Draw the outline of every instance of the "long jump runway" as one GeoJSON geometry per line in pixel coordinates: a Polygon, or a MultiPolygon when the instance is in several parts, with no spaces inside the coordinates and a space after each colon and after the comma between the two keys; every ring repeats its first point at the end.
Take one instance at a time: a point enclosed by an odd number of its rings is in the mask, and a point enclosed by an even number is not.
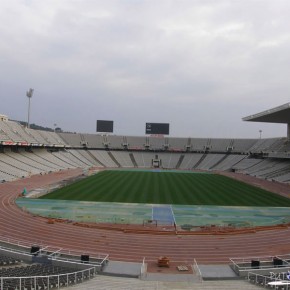
{"type": "Polygon", "coordinates": [[[15,205],[15,199],[25,186],[28,191],[41,187],[46,187],[71,176],[81,175],[81,170],[70,170],[66,172],[53,173],[42,176],[37,176],[8,183],[0,184],[0,238],[11,238],[32,243],[38,243],[83,252],[108,253],[111,260],[135,261],[140,262],[145,257],[147,261],[155,261],[161,255],[168,256],[171,261],[190,262],[194,259],[200,264],[229,263],[229,258],[240,257],[255,257],[290,253],[290,231],[288,227],[259,232],[233,235],[196,235],[190,236],[142,234],[127,233],[119,231],[78,227],[72,224],[60,223],[48,224],[46,219],[34,216],[15,205]]]}
{"type": "Polygon", "coordinates": [[[152,220],[156,220],[158,224],[173,225],[175,224],[175,220],[173,211],[171,206],[163,205],[165,206],[158,205],[160,206],[153,206],[152,209],[152,220]]]}

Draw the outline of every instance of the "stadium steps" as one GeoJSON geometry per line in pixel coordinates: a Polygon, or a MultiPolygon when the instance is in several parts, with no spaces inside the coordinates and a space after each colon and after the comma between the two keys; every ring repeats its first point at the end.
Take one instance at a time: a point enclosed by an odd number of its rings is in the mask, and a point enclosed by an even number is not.
{"type": "Polygon", "coordinates": [[[209,168],[209,170],[213,169],[226,159],[231,155],[227,154],[225,155],[213,165],[209,168]]]}
{"type": "Polygon", "coordinates": [[[262,178],[269,179],[275,179],[273,178],[286,174],[284,173],[289,173],[290,171],[289,166],[283,168],[282,169],[273,171],[269,173],[263,174],[258,177],[262,178]]]}
{"type": "Polygon", "coordinates": [[[176,165],[176,169],[179,169],[181,164],[184,159],[185,155],[184,157],[184,154],[182,154],[179,159],[176,165]]]}
{"type": "Polygon", "coordinates": [[[118,167],[122,167],[118,161],[116,159],[111,152],[108,152],[108,154],[113,161],[118,167]]]}
{"type": "Polygon", "coordinates": [[[104,167],[107,167],[104,165],[105,164],[101,162],[97,157],[92,154],[90,150],[87,150],[87,152],[90,156],[90,157],[96,161],[104,167]]]}
{"type": "Polygon", "coordinates": [[[71,154],[77,159],[81,162],[85,164],[87,166],[92,166],[92,163],[86,158],[77,151],[75,150],[69,150],[70,155],[71,154]]]}
{"type": "Polygon", "coordinates": [[[134,153],[129,153],[129,156],[135,168],[139,167],[138,166],[133,154],[134,153]]]}
{"type": "Polygon", "coordinates": [[[177,282],[155,281],[147,281],[131,278],[126,278],[114,277],[98,275],[93,279],[70,287],[71,289],[88,290],[93,290],[97,289],[100,290],[131,290],[162,290],[168,289],[175,290],[179,289],[204,290],[233,290],[231,289],[240,290],[254,290],[259,287],[244,280],[219,280],[215,281],[193,282],[177,282]]]}
{"type": "Polygon", "coordinates": [[[206,157],[207,155],[207,153],[204,153],[199,160],[192,168],[192,169],[196,169],[206,157]]]}

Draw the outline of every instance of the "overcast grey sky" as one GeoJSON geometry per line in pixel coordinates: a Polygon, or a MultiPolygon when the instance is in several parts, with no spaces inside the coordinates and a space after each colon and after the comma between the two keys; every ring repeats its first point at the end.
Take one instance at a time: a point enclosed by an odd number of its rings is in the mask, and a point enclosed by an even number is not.
{"type": "Polygon", "coordinates": [[[290,102],[290,0],[284,0],[151,0],[9,0],[0,0],[0,79],[1,113],[18,120],[27,120],[28,100],[25,93],[30,87],[35,89],[31,102],[31,122],[53,128],[54,122],[64,130],[91,133],[96,132],[96,119],[115,120],[115,134],[126,135],[145,135],[145,122],[170,122],[170,136],[189,137],[201,137],[254,138],[259,137],[259,129],[263,130],[263,137],[286,136],[286,125],[243,122],[240,118],[290,102]]]}

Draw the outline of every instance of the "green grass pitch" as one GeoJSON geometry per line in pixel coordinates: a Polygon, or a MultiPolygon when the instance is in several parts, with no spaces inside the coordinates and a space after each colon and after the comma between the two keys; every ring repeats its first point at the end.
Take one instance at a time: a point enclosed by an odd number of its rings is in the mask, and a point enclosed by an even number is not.
{"type": "Polygon", "coordinates": [[[200,205],[244,206],[277,206],[286,207],[290,206],[290,199],[278,195],[264,190],[224,176],[214,174],[194,173],[158,172],[128,171],[108,170],[89,177],[43,196],[40,198],[47,199],[74,200],[85,201],[111,202],[132,203],[163,204],[200,205]]]}

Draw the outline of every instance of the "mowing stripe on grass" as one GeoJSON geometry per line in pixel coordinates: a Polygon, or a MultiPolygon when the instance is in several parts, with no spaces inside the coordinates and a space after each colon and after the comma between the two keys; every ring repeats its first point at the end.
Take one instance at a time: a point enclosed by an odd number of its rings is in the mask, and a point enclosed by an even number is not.
{"type": "Polygon", "coordinates": [[[40,198],[47,199],[76,200],[106,202],[131,203],[160,204],[199,205],[240,206],[269,206],[290,207],[290,199],[230,178],[229,177],[212,174],[184,173],[177,173],[169,171],[156,172],[144,171],[134,171],[108,170],[89,177],[43,196],[40,198]]]}

